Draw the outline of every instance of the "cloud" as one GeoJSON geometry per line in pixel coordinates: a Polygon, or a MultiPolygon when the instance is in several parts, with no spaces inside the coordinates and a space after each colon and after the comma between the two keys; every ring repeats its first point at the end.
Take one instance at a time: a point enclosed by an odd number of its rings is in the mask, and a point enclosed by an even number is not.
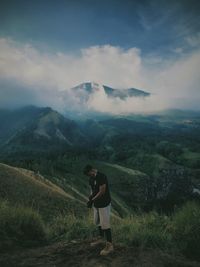
{"type": "Polygon", "coordinates": [[[185,39],[188,44],[193,47],[199,47],[200,45],[200,32],[196,33],[195,35],[187,36],[185,39]]]}
{"type": "Polygon", "coordinates": [[[119,114],[134,113],[132,112],[139,113],[143,113],[151,111],[155,111],[162,110],[165,105],[166,104],[164,100],[162,102],[160,97],[154,95],[147,98],[130,98],[130,97],[125,100],[122,101],[122,100],[118,98],[114,99],[109,99],[106,95],[103,90],[102,90],[97,93],[93,94],[90,98],[88,104],[89,109],[97,110],[114,114],[119,114]],[[157,105],[154,104],[157,102],[157,105]]]}
{"type": "Polygon", "coordinates": [[[74,106],[73,101],[79,101],[71,95],[69,90],[69,101],[63,103],[62,92],[71,88],[85,81],[95,81],[116,88],[128,88],[133,87],[145,90],[152,93],[152,97],[144,99],[129,98],[125,101],[118,99],[113,100],[109,98],[102,92],[91,96],[88,103],[88,108],[115,113],[157,110],[167,108],[198,108],[200,99],[199,90],[200,79],[198,67],[200,63],[200,50],[196,50],[187,54],[181,53],[172,58],[167,59],[154,54],[143,56],[139,48],[133,48],[125,50],[119,47],[108,45],[89,47],[81,50],[79,54],[54,52],[56,53],[45,53],[40,51],[29,44],[22,44],[7,38],[1,38],[0,41],[0,106],[14,106],[14,103],[22,104],[30,104],[49,105],[61,111],[65,109],[65,104],[74,106]]]}
{"type": "Polygon", "coordinates": [[[80,56],[60,53],[50,54],[41,53],[29,44],[21,45],[10,39],[0,39],[0,75],[4,78],[11,78],[21,82],[25,85],[43,88],[53,88],[57,90],[62,90],[66,88],[70,88],[77,84],[87,80],[103,80],[107,83],[115,83],[114,86],[123,86],[125,82],[130,84],[133,79],[137,79],[138,72],[141,64],[141,59],[139,53],[139,49],[133,48],[125,51],[118,47],[114,47],[109,45],[101,46],[96,46],[81,50],[80,56]],[[126,77],[120,77],[121,75],[125,75],[126,72],[126,77]],[[132,75],[132,78],[127,78],[132,75]]]}

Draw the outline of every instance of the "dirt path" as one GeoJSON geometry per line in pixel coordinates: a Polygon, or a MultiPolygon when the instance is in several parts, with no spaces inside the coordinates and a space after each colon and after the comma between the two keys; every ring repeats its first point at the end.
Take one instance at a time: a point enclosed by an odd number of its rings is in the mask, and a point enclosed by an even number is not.
{"type": "Polygon", "coordinates": [[[0,254],[0,267],[67,267],[130,267],[200,267],[200,264],[188,261],[180,257],[173,257],[162,252],[154,250],[141,251],[138,249],[132,248],[128,248],[121,246],[115,246],[115,252],[106,257],[99,256],[99,252],[102,248],[102,245],[95,248],[91,248],[88,241],[74,241],[70,242],[61,242],[51,245],[34,249],[25,249],[25,250],[12,253],[6,253],[0,254]]]}

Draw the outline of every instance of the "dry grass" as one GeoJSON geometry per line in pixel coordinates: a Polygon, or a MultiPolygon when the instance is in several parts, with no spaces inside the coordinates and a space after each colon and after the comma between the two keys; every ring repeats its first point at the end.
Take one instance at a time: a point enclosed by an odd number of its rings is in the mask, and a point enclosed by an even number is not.
{"type": "Polygon", "coordinates": [[[75,198],[71,195],[65,192],[64,190],[50,182],[41,178],[42,177],[37,177],[31,173],[24,170],[12,167],[4,164],[0,164],[0,198],[8,200],[11,203],[15,204],[17,203],[38,210],[45,219],[61,214],[70,213],[80,214],[85,212],[85,206],[83,202],[75,198]]]}

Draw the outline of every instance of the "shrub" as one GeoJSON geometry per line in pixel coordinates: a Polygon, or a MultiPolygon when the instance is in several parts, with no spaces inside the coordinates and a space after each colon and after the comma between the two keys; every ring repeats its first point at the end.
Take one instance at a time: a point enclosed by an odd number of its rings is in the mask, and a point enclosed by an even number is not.
{"type": "Polygon", "coordinates": [[[0,235],[1,243],[2,247],[17,245],[31,245],[46,241],[46,233],[44,225],[42,220],[39,214],[31,209],[22,207],[23,206],[11,207],[8,202],[2,201],[4,202],[0,202],[0,235]]]}
{"type": "Polygon", "coordinates": [[[191,257],[196,259],[200,259],[199,250],[200,252],[200,205],[194,202],[189,202],[186,204],[174,215],[173,220],[173,237],[178,247],[186,256],[191,257]]]}

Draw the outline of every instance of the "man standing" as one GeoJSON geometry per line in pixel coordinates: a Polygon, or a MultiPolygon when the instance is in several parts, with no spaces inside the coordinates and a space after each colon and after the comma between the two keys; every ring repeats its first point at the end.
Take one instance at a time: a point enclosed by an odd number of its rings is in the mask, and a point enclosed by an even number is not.
{"type": "Polygon", "coordinates": [[[94,213],[94,221],[97,226],[99,231],[100,239],[95,242],[91,243],[91,247],[103,242],[102,241],[105,234],[106,240],[106,245],[104,249],[100,252],[100,255],[107,255],[113,251],[114,250],[112,242],[112,238],[110,226],[110,220],[111,200],[109,188],[109,187],[106,175],[103,174],[98,171],[90,165],[86,165],[84,169],[84,174],[90,177],[89,182],[90,187],[91,185],[91,194],[89,197],[89,202],[88,200],[87,205],[90,209],[93,205],[94,213]]]}

